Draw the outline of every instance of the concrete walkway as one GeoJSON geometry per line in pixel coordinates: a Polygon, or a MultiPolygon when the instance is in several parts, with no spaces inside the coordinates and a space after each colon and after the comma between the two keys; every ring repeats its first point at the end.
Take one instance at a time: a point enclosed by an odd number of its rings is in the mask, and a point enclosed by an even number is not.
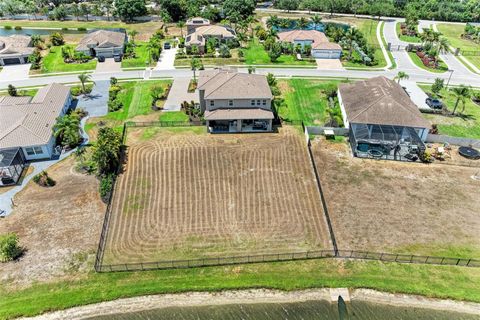
{"type": "Polygon", "coordinates": [[[107,107],[108,99],[108,93],[110,84],[109,80],[102,80],[96,81],[91,93],[87,95],[80,96],[78,100],[77,108],[82,108],[87,111],[90,117],[94,117],[103,116],[108,113],[108,105],[107,107]]]}
{"type": "Polygon", "coordinates": [[[190,81],[190,77],[178,77],[174,79],[174,80],[168,96],[164,106],[164,111],[180,111],[181,107],[181,103],[185,101],[189,102],[193,101],[198,102],[198,95],[196,92],[192,93],[188,93],[188,88],[190,81]]]}

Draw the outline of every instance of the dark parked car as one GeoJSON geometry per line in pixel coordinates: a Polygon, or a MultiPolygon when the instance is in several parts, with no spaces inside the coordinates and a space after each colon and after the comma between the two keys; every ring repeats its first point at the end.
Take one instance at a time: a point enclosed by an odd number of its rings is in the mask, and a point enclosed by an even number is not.
{"type": "Polygon", "coordinates": [[[432,98],[427,98],[426,101],[425,101],[428,106],[433,109],[441,109],[443,108],[443,104],[440,100],[432,98]]]}
{"type": "Polygon", "coordinates": [[[171,49],[171,44],[169,42],[165,42],[164,45],[164,49],[171,49]]]}
{"type": "Polygon", "coordinates": [[[115,54],[113,57],[115,62],[121,62],[122,60],[122,55],[118,54],[115,54]]]}
{"type": "Polygon", "coordinates": [[[97,57],[98,62],[104,62],[105,61],[105,57],[100,55],[100,56],[97,57]]]}

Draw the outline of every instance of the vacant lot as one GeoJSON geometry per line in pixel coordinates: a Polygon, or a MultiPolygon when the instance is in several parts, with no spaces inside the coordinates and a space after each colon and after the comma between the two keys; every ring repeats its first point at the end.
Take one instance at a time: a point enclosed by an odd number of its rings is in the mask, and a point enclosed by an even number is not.
{"type": "Polygon", "coordinates": [[[472,52],[478,51],[479,44],[467,39],[463,39],[461,36],[464,32],[465,24],[438,24],[437,26],[439,31],[449,40],[451,46],[455,48],[460,48],[462,52],[466,52],[465,58],[475,65],[476,67],[480,68],[480,56],[476,55],[472,55],[471,56],[472,52]]]}
{"type": "Polygon", "coordinates": [[[250,253],[288,252],[300,250],[330,248],[327,228],[313,173],[301,133],[295,128],[285,128],[278,134],[232,135],[205,135],[186,130],[172,132],[164,130],[145,135],[144,130],[131,130],[129,137],[128,164],[118,181],[112,207],[112,214],[104,264],[226,255],[238,255],[250,253]]]}
{"type": "Polygon", "coordinates": [[[0,221],[0,234],[11,232],[16,232],[20,239],[20,244],[27,250],[18,262],[0,263],[0,283],[5,284],[10,284],[17,288],[25,284],[50,280],[72,275],[78,277],[75,272],[80,269],[85,270],[91,270],[103,220],[104,206],[98,195],[98,183],[96,177],[78,174],[74,170],[74,159],[70,157],[54,166],[48,170],[49,175],[56,181],[56,185],[51,188],[41,187],[32,182],[19,194],[15,198],[16,207],[11,215],[0,221]]]}
{"type": "Polygon", "coordinates": [[[455,256],[480,257],[480,218],[479,214],[480,200],[479,194],[480,182],[471,178],[480,172],[480,167],[474,168],[442,164],[403,163],[391,161],[364,160],[351,157],[348,146],[343,143],[332,143],[316,140],[313,148],[336,238],[339,248],[366,250],[381,250],[389,252],[401,252],[455,256]]]}

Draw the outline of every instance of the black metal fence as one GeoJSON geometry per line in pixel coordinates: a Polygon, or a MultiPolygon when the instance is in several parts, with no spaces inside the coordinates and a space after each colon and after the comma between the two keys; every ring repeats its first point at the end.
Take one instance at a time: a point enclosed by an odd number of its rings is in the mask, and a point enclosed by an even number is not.
{"type": "Polygon", "coordinates": [[[480,260],[471,259],[412,255],[364,251],[346,250],[319,250],[317,251],[310,251],[286,253],[263,254],[253,255],[222,257],[213,257],[183,260],[167,260],[155,262],[147,262],[116,264],[100,265],[94,269],[98,272],[116,272],[179,269],[233,265],[245,264],[264,263],[296,261],[304,260],[323,259],[344,259],[373,260],[385,262],[437,265],[453,266],[476,267],[480,267],[480,260]]]}

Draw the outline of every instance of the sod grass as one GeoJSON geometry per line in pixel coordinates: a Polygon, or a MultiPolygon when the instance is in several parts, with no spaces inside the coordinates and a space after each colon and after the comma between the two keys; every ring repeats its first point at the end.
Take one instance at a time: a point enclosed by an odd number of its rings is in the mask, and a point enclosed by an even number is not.
{"type": "Polygon", "coordinates": [[[40,70],[41,73],[69,72],[77,72],[93,70],[96,68],[97,60],[93,59],[85,63],[65,63],[62,56],[61,50],[61,46],[52,46],[49,52],[42,60],[42,66],[40,70]]]}
{"type": "Polygon", "coordinates": [[[464,32],[465,24],[443,24],[439,23],[441,24],[437,24],[438,31],[442,33],[448,40],[453,48],[460,48],[462,52],[467,52],[467,54],[463,56],[478,68],[480,68],[480,55],[469,55],[468,53],[473,51],[478,52],[480,47],[480,44],[470,40],[461,38],[461,36],[464,32]]]}

